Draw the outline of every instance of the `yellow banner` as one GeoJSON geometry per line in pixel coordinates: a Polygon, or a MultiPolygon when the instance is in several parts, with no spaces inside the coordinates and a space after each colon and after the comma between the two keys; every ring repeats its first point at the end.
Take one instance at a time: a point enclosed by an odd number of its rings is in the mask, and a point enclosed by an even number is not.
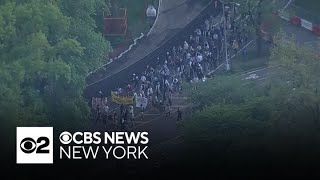
{"type": "Polygon", "coordinates": [[[122,96],[118,95],[114,92],[111,92],[112,97],[112,101],[118,104],[130,105],[134,103],[134,98],[131,96],[122,96]]]}

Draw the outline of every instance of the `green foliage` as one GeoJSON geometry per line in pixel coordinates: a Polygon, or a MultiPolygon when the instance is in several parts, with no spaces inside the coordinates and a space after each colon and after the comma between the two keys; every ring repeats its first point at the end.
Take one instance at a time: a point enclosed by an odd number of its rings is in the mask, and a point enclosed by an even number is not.
{"type": "Polygon", "coordinates": [[[239,104],[243,102],[251,93],[246,91],[250,91],[251,90],[241,85],[242,82],[237,78],[231,77],[227,77],[221,76],[223,77],[217,77],[216,79],[198,83],[196,84],[192,84],[192,87],[185,87],[191,97],[192,102],[195,102],[193,106],[197,109],[201,109],[212,104],[226,103],[227,104],[239,104]]]}
{"type": "Polygon", "coordinates": [[[263,146],[266,148],[275,144],[278,142],[280,146],[289,147],[294,144],[305,143],[311,146],[320,147],[320,142],[316,140],[319,136],[320,123],[320,96],[319,92],[320,82],[319,75],[320,61],[319,54],[315,49],[296,43],[294,39],[287,36],[283,33],[281,33],[275,37],[275,46],[271,49],[270,65],[273,66],[272,71],[273,76],[269,77],[267,81],[263,82],[253,82],[249,85],[238,77],[221,77],[210,80],[204,83],[198,83],[192,90],[188,90],[195,108],[193,115],[190,120],[184,123],[185,127],[183,131],[187,141],[194,142],[202,142],[211,144],[217,142],[227,142],[231,144],[244,145],[253,140],[251,145],[255,145],[257,138],[264,142],[263,146]],[[292,141],[292,137],[299,137],[294,142],[292,141]],[[288,144],[283,144],[283,142],[288,142],[288,144]]]}
{"type": "MultiPolygon", "coordinates": [[[[272,88],[281,90],[285,98],[279,98],[277,102],[282,106],[284,106],[286,111],[292,116],[305,117],[303,123],[309,123],[316,128],[319,128],[320,114],[320,93],[319,95],[320,81],[319,77],[320,59],[319,54],[316,49],[296,43],[293,37],[289,37],[282,32],[275,38],[276,45],[272,50],[270,65],[275,66],[275,73],[277,74],[277,78],[270,79],[272,82],[272,88]]],[[[279,118],[284,118],[287,116],[279,114],[279,118]]]]}
{"type": "Polygon", "coordinates": [[[0,114],[0,118],[5,125],[23,126],[40,125],[46,126],[53,125],[58,128],[74,128],[85,125],[88,118],[89,110],[82,96],[82,92],[85,85],[85,78],[87,73],[100,66],[105,62],[105,56],[110,48],[109,44],[104,38],[97,27],[96,20],[102,17],[102,13],[108,13],[108,8],[106,0],[80,1],[63,0],[59,1],[25,0],[7,0],[0,3],[0,114]]]}
{"type": "Polygon", "coordinates": [[[225,104],[213,105],[201,111],[196,112],[193,116],[194,121],[191,122],[186,125],[186,129],[187,139],[195,142],[199,141],[201,142],[206,141],[210,143],[216,141],[237,139],[238,137],[249,136],[255,136],[263,133],[264,128],[268,125],[263,121],[264,115],[268,115],[268,113],[263,114],[265,110],[261,107],[255,106],[255,102],[250,104],[239,104],[241,105],[225,104]]]}
{"type": "Polygon", "coordinates": [[[204,139],[208,142],[213,142],[217,140],[227,139],[230,140],[242,136],[248,136],[255,134],[263,133],[263,129],[268,125],[267,120],[271,115],[270,108],[270,102],[264,97],[265,91],[261,88],[255,88],[255,83],[245,86],[243,81],[237,77],[216,77],[218,78],[202,83],[196,84],[195,88],[194,88],[188,92],[194,105],[195,111],[190,121],[186,122],[185,134],[188,140],[195,141],[203,141],[204,139]]]}
{"type": "Polygon", "coordinates": [[[261,57],[262,45],[262,41],[264,37],[269,38],[273,36],[274,34],[278,32],[280,25],[280,19],[273,15],[274,12],[278,11],[280,2],[276,0],[271,0],[273,1],[267,0],[236,0],[234,1],[224,1],[227,2],[235,2],[240,4],[239,10],[241,14],[246,15],[248,16],[249,22],[248,30],[253,34],[254,34],[257,42],[257,55],[261,57]],[[267,34],[263,33],[265,32],[269,33],[267,34]]]}

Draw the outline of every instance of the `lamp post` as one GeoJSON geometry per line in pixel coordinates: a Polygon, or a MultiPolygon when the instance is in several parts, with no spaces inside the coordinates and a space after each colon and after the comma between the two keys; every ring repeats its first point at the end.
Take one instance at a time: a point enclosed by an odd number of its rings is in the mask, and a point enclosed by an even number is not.
{"type": "Polygon", "coordinates": [[[149,26],[152,26],[153,22],[157,15],[157,11],[154,7],[153,5],[149,5],[146,11],[147,20],[147,24],[148,22],[149,26]]]}
{"type": "Polygon", "coordinates": [[[226,21],[225,6],[227,4],[231,4],[239,6],[241,5],[235,2],[225,2],[221,1],[221,2],[223,6],[223,10],[224,26],[224,32],[225,48],[225,56],[226,66],[226,70],[229,71],[231,69],[228,56],[227,45],[227,36],[226,21]]]}
{"type": "Polygon", "coordinates": [[[155,18],[157,14],[157,10],[155,9],[153,5],[149,5],[146,11],[146,16],[149,17],[155,18]]]}

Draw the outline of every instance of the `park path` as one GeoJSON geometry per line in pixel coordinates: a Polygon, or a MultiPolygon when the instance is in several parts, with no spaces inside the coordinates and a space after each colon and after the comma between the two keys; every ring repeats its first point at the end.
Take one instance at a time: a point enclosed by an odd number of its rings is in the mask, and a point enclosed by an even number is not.
{"type": "Polygon", "coordinates": [[[184,28],[202,12],[209,4],[197,2],[192,0],[160,0],[158,16],[152,28],[148,34],[139,42],[137,46],[127,53],[120,58],[105,66],[104,68],[106,69],[102,74],[98,71],[89,75],[87,78],[87,82],[89,85],[93,84],[101,79],[104,79],[112,76],[118,73],[131,66],[149,54],[153,52],[163,44],[169,39],[176,35],[180,30],[184,28]]]}

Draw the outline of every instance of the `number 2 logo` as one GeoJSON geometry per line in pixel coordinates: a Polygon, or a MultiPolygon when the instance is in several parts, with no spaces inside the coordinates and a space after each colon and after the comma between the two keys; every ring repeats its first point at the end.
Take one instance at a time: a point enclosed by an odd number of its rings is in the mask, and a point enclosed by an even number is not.
{"type": "Polygon", "coordinates": [[[29,137],[27,137],[23,139],[20,144],[20,148],[24,153],[29,154],[33,153],[36,149],[36,153],[42,154],[45,153],[49,153],[49,150],[45,149],[45,148],[49,146],[50,142],[49,138],[45,137],[39,137],[36,141],[33,139],[29,137]]]}

